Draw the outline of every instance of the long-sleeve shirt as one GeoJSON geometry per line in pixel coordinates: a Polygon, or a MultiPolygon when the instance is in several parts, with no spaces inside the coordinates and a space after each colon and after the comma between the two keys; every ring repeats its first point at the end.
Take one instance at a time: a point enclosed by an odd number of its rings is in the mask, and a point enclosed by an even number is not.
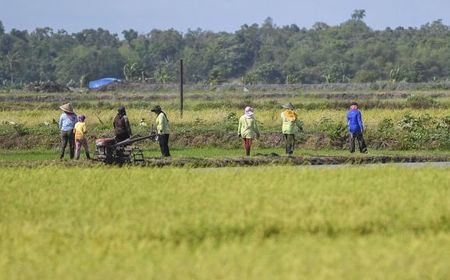
{"type": "Polygon", "coordinates": [[[68,114],[64,112],[63,112],[60,117],[59,122],[59,129],[62,131],[72,131],[77,121],[77,115],[75,114],[68,114]]]}
{"type": "Polygon", "coordinates": [[[156,119],[156,124],[157,134],[168,134],[170,133],[169,122],[165,114],[166,113],[160,112],[162,113],[159,113],[156,119]]]}
{"type": "Polygon", "coordinates": [[[298,119],[297,114],[292,110],[286,110],[281,113],[282,127],[282,133],[285,134],[295,134],[302,130],[302,125],[303,125],[302,121],[298,119]]]}
{"type": "Polygon", "coordinates": [[[244,115],[242,116],[241,116],[239,120],[238,131],[238,135],[241,135],[242,138],[253,139],[257,138],[260,134],[256,119],[253,117],[249,117],[249,118],[244,115]]]}
{"type": "Polygon", "coordinates": [[[348,129],[350,133],[359,133],[363,131],[364,129],[363,121],[362,120],[362,116],[360,111],[356,109],[357,110],[352,110],[348,111],[347,115],[347,119],[348,129]]]}

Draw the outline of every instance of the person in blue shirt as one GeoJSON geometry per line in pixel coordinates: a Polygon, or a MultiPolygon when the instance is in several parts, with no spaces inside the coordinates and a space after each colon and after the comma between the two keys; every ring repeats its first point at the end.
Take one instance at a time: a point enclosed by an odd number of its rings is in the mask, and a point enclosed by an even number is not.
{"type": "Polygon", "coordinates": [[[361,113],[358,109],[358,104],[355,102],[353,102],[350,107],[350,109],[347,113],[347,120],[348,128],[350,136],[349,138],[350,150],[351,154],[355,152],[355,141],[357,140],[360,152],[363,153],[367,153],[367,149],[365,141],[363,136],[364,130],[364,126],[361,113]]]}
{"type": "Polygon", "coordinates": [[[60,159],[64,159],[65,148],[69,142],[69,147],[70,159],[74,158],[75,141],[73,129],[77,121],[77,116],[74,112],[72,105],[69,103],[60,106],[60,108],[63,112],[60,117],[59,122],[59,127],[61,134],[61,142],[60,159]]]}

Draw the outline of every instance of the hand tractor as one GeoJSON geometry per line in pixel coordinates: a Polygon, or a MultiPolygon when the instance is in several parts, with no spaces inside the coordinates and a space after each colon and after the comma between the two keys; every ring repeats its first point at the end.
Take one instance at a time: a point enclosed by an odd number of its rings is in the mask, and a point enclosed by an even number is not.
{"type": "Polygon", "coordinates": [[[106,138],[96,139],[95,143],[96,147],[94,155],[95,160],[103,162],[107,164],[119,164],[139,162],[144,162],[144,157],[142,149],[133,146],[134,143],[149,139],[157,140],[157,136],[155,132],[151,132],[148,136],[143,136],[135,135],[123,141],[117,142],[116,138],[106,138]]]}

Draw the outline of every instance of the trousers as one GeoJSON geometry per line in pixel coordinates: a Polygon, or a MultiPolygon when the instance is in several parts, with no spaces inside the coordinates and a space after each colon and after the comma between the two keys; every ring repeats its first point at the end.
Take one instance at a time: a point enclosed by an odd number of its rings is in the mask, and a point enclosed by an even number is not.
{"type": "Polygon", "coordinates": [[[293,134],[284,134],[285,142],[285,146],[286,154],[291,155],[292,155],[294,151],[295,141],[295,135],[293,134]]]}
{"type": "Polygon", "coordinates": [[[171,157],[168,144],[169,140],[169,134],[160,134],[162,135],[158,135],[158,139],[162,156],[165,157],[171,157]]]}
{"type": "Polygon", "coordinates": [[[69,149],[70,159],[73,159],[74,157],[74,149],[75,147],[74,134],[72,130],[68,131],[61,131],[61,142],[60,159],[62,159],[64,158],[65,150],[68,143],[69,145],[69,149]]]}
{"type": "Polygon", "coordinates": [[[86,157],[88,159],[90,159],[89,149],[88,144],[86,139],[78,139],[76,140],[75,141],[75,157],[77,160],[81,157],[80,156],[81,147],[83,147],[85,151],[86,157]]]}
{"type": "Polygon", "coordinates": [[[355,152],[355,143],[357,140],[359,148],[359,149],[361,153],[366,153],[367,151],[367,149],[365,141],[362,132],[358,132],[356,133],[350,133],[349,142],[349,144],[350,152],[353,153],[355,152]]]}
{"type": "Polygon", "coordinates": [[[243,138],[243,142],[245,151],[246,152],[246,156],[250,156],[250,154],[252,143],[252,139],[250,138],[243,138]]]}

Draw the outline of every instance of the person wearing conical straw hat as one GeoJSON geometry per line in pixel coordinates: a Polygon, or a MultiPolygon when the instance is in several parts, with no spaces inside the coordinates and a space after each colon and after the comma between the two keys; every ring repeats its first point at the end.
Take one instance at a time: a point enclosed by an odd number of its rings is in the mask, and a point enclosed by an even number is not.
{"type": "Polygon", "coordinates": [[[68,143],[69,143],[69,149],[70,159],[74,158],[75,141],[73,129],[77,121],[77,117],[71,104],[67,103],[59,107],[63,112],[60,117],[59,122],[59,127],[60,131],[61,141],[60,160],[64,158],[65,150],[68,143]]]}
{"type": "Polygon", "coordinates": [[[282,104],[283,112],[281,113],[282,127],[282,132],[284,136],[285,140],[285,146],[286,154],[290,156],[294,153],[295,139],[295,135],[303,130],[303,124],[301,120],[299,120],[297,115],[294,110],[295,109],[292,103],[282,104]]]}

